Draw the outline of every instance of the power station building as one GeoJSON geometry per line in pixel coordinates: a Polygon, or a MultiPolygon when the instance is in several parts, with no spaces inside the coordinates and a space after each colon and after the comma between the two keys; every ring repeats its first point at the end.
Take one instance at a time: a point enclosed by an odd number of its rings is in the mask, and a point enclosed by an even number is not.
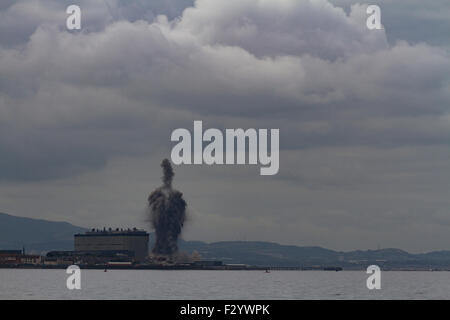
{"type": "Polygon", "coordinates": [[[95,229],[82,234],[75,234],[74,239],[74,246],[75,252],[105,252],[110,251],[123,252],[128,251],[134,253],[134,259],[138,261],[144,260],[148,255],[148,250],[149,234],[143,230],[139,230],[135,228],[126,230],[122,229],[116,229],[114,230],[110,228],[101,230],[95,229]]]}

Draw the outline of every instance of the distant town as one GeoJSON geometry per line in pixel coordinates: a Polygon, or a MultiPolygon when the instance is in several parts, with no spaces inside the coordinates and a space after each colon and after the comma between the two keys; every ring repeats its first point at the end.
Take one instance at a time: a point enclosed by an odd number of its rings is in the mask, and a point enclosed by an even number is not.
{"type": "MultiPolygon", "coordinates": [[[[116,228],[104,228],[102,229],[92,229],[83,233],[74,234],[73,239],[74,250],[58,251],[49,251],[44,255],[27,253],[25,248],[14,250],[0,250],[0,268],[32,268],[55,269],[66,268],[71,265],[77,265],[85,269],[126,269],[207,270],[323,270],[332,271],[365,269],[369,264],[377,264],[385,270],[427,270],[431,271],[450,270],[450,263],[429,263],[417,261],[413,262],[409,261],[400,262],[387,258],[366,258],[363,251],[359,251],[360,258],[355,253],[352,260],[343,256],[338,257],[336,262],[296,265],[279,266],[279,264],[271,265],[269,258],[267,264],[225,263],[218,259],[204,258],[197,252],[190,254],[182,252],[173,256],[155,255],[149,253],[149,233],[144,230],[116,228]]],[[[384,250],[385,256],[403,253],[397,249],[384,250]]],[[[320,251],[310,249],[311,259],[320,251]]],[[[380,257],[383,250],[379,250],[380,257]]]]}
{"type": "Polygon", "coordinates": [[[0,213],[0,268],[63,268],[75,264],[82,268],[101,269],[127,268],[140,269],[189,269],[250,270],[254,269],[315,270],[364,270],[370,265],[376,264],[383,270],[450,270],[450,251],[445,250],[422,253],[411,253],[395,248],[381,248],[369,250],[337,251],[315,246],[306,246],[284,245],[272,242],[254,241],[225,241],[208,243],[200,241],[189,241],[178,238],[178,252],[174,255],[154,254],[152,248],[155,243],[155,234],[136,228],[100,228],[88,229],[68,223],[21,217],[0,213]]]}
{"type": "MultiPolygon", "coordinates": [[[[43,268],[47,269],[58,268],[66,268],[71,265],[76,265],[88,269],[180,269],[213,270],[226,270],[285,269],[289,270],[302,269],[298,267],[287,267],[253,266],[245,264],[225,264],[219,260],[203,260],[198,256],[181,253],[173,256],[149,255],[149,234],[145,230],[116,228],[102,229],[104,230],[95,229],[74,235],[74,251],[50,251],[45,256],[25,253],[25,249],[19,250],[0,250],[0,268],[43,268]]],[[[319,269],[338,271],[343,269],[338,267],[315,267],[319,269]]]]}

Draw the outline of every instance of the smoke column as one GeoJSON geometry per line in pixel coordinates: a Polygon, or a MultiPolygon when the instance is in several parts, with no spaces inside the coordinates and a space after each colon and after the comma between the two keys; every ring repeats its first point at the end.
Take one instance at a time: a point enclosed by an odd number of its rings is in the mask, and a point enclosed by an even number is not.
{"type": "Polygon", "coordinates": [[[151,193],[148,198],[151,221],[156,233],[156,241],[153,250],[153,254],[171,255],[178,251],[177,241],[182,229],[185,219],[186,203],[182,197],[182,193],[176,190],[172,189],[172,182],[174,174],[171,164],[168,159],[164,159],[160,165],[163,169],[162,186],[151,193]]]}

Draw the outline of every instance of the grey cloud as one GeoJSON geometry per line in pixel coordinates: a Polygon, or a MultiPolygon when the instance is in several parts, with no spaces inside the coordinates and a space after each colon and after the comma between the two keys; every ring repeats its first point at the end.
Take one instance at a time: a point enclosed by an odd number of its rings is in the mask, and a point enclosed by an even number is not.
{"type": "MultiPolygon", "coordinates": [[[[176,185],[185,193],[194,221],[187,225],[186,238],[202,234],[205,240],[221,240],[246,234],[246,240],[266,240],[344,248],[368,247],[383,239],[390,245],[417,250],[437,248],[448,232],[443,226],[448,225],[449,149],[450,55],[445,44],[439,45],[437,40],[401,42],[402,30],[391,31],[392,20],[383,10],[385,30],[372,32],[365,29],[364,6],[340,3],[346,10],[335,7],[324,1],[246,1],[203,0],[184,11],[192,2],[110,1],[82,1],[85,29],[80,32],[68,32],[64,28],[66,2],[35,0],[0,6],[0,183],[2,210],[32,216],[37,208],[49,218],[67,220],[60,213],[66,211],[71,222],[89,227],[110,219],[120,225],[139,218],[148,192],[159,184],[159,161],[170,153],[170,132],[177,127],[192,128],[192,120],[203,120],[206,127],[227,128],[280,128],[282,150],[279,175],[268,179],[260,177],[255,167],[177,167],[176,185]],[[431,230],[437,237],[417,244],[411,242],[418,235],[426,239],[431,230]]],[[[440,17],[444,3],[431,11],[440,17]]],[[[403,20],[410,16],[397,13],[403,20]]],[[[407,40],[418,38],[411,33],[407,40]]]]}
{"type": "Polygon", "coordinates": [[[285,1],[281,3],[272,3],[263,1],[235,0],[224,2],[201,0],[196,2],[196,8],[190,8],[185,11],[178,27],[195,35],[202,43],[211,45],[220,44],[239,47],[259,57],[270,56],[270,57],[291,55],[298,56],[307,54],[324,59],[333,59],[386,48],[386,38],[382,32],[369,33],[359,19],[361,9],[356,7],[348,17],[341,8],[332,6],[328,1],[285,1]]]}
{"type": "MultiPolygon", "coordinates": [[[[420,0],[397,1],[389,0],[374,0],[369,3],[381,6],[382,22],[387,31],[388,39],[393,43],[399,40],[404,40],[413,43],[425,42],[431,45],[450,47],[448,35],[450,32],[450,21],[448,18],[450,15],[450,5],[448,1],[444,0],[440,0],[430,1],[426,3],[420,0]]],[[[330,0],[330,2],[345,9],[349,13],[351,6],[362,2],[353,0],[330,0]]]]}
{"type": "Polygon", "coordinates": [[[79,5],[82,11],[83,32],[95,32],[103,30],[106,26],[116,21],[124,20],[133,22],[138,20],[153,21],[157,15],[165,15],[172,19],[180,16],[184,9],[192,5],[193,0],[75,0],[25,0],[9,1],[3,1],[0,5],[0,45],[7,46],[19,46],[24,44],[28,41],[30,36],[42,25],[57,25],[59,28],[64,29],[67,16],[66,9],[69,5],[79,5]]]}
{"type": "MultiPolygon", "coordinates": [[[[445,143],[450,131],[443,123],[448,112],[450,59],[446,50],[423,44],[413,45],[400,42],[389,47],[383,31],[371,32],[365,29],[363,6],[353,6],[350,15],[324,1],[289,1],[275,5],[268,2],[208,0],[196,2],[195,7],[185,10],[181,18],[171,21],[162,15],[152,22],[140,20],[133,22],[123,20],[112,22],[102,30],[70,34],[58,25],[46,24],[38,27],[23,49],[7,48],[0,49],[0,82],[3,98],[0,102],[4,123],[15,121],[22,124],[20,128],[9,127],[8,144],[20,146],[29,140],[58,154],[66,147],[65,139],[71,141],[74,153],[85,154],[86,161],[71,161],[70,152],[54,165],[54,171],[70,174],[73,170],[64,170],[64,158],[69,169],[76,162],[83,168],[105,162],[108,157],[148,149],[148,145],[162,145],[175,125],[172,117],[185,118],[178,125],[187,126],[194,118],[209,116],[217,120],[224,115],[235,121],[238,117],[259,118],[259,125],[273,127],[274,117],[287,134],[282,139],[283,148],[305,148],[326,145],[383,145],[445,143]],[[325,124],[325,130],[305,136],[303,128],[320,121],[325,124]],[[415,121],[434,129],[419,130],[407,126],[415,121]],[[30,131],[27,137],[21,129],[28,126],[35,128],[40,134],[30,131]],[[269,19],[273,15],[283,18],[283,24],[276,19],[269,19]],[[60,132],[59,139],[52,138],[60,132]]],[[[14,176],[12,169],[20,163],[18,169],[28,164],[44,175],[45,169],[30,151],[14,151],[21,147],[7,147],[11,160],[2,165],[9,178],[14,176]]]]}

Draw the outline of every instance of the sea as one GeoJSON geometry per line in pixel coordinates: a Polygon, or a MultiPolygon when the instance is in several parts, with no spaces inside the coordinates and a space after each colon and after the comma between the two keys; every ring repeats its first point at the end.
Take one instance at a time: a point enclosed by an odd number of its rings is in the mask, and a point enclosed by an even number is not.
{"type": "Polygon", "coordinates": [[[69,276],[65,270],[33,269],[0,269],[0,299],[37,299],[41,300],[56,299],[183,299],[205,300],[210,299],[242,300],[257,299],[370,299],[450,299],[450,272],[440,271],[433,272],[411,271],[381,271],[381,288],[369,290],[366,283],[369,276],[365,271],[274,271],[268,273],[261,271],[233,271],[163,270],[100,270],[81,270],[80,279],[81,289],[68,290],[66,282],[69,276]]]}

